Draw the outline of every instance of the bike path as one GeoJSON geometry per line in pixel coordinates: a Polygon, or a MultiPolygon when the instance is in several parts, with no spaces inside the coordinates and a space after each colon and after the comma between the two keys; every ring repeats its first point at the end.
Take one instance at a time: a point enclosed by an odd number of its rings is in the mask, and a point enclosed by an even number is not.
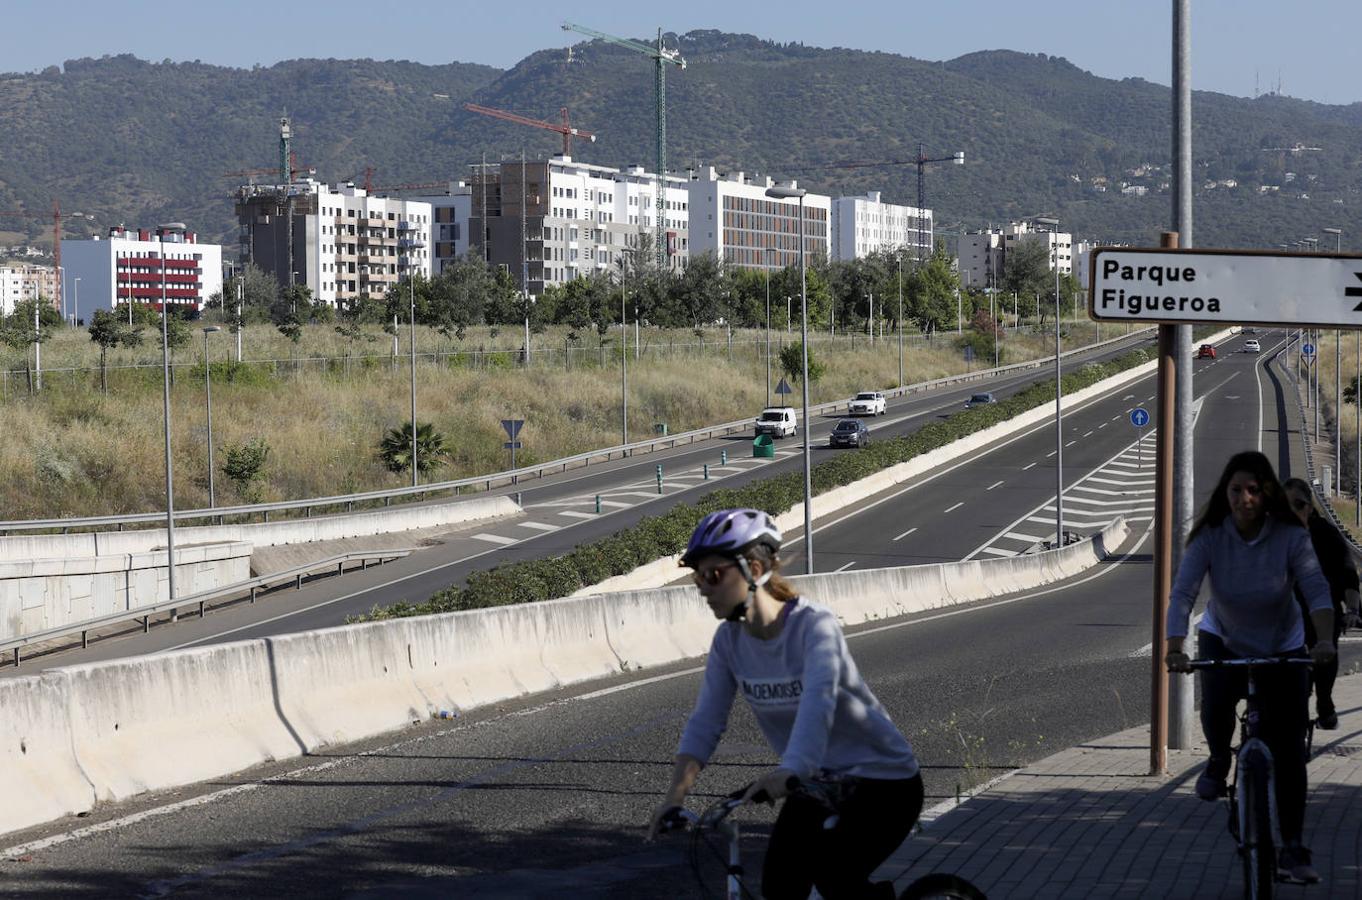
{"type": "MultiPolygon", "coordinates": [[[[900,888],[926,873],[943,870],[965,877],[992,898],[1023,897],[1070,898],[1235,898],[1243,896],[1242,867],[1227,827],[1227,803],[1200,801],[1192,789],[1207,755],[1203,745],[1168,753],[1168,774],[1150,775],[1149,729],[1146,724],[1064,750],[1008,775],[957,806],[953,800],[924,815],[924,828],[883,865],[880,877],[893,877],[900,888]]],[[[1278,884],[1278,897],[1362,897],[1362,675],[1341,676],[1334,691],[1341,724],[1336,731],[1316,730],[1308,774],[1310,787],[1304,839],[1324,880],[1317,886],[1278,884]]]]}

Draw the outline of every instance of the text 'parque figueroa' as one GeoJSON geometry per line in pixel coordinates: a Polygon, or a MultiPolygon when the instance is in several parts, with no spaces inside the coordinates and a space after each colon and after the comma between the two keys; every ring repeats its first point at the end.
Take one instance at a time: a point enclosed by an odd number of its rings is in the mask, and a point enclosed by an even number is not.
{"type": "MultiPolygon", "coordinates": [[[[1221,304],[1219,297],[1204,297],[1187,294],[1182,296],[1139,293],[1129,293],[1123,288],[1105,288],[1101,291],[1100,300],[1102,310],[1115,310],[1135,317],[1143,312],[1220,313],[1221,304]]],[[[1194,266],[1124,265],[1116,259],[1104,259],[1102,263],[1102,278],[1120,281],[1151,282],[1160,288],[1170,284],[1190,284],[1196,282],[1197,274],[1194,266]]]]}

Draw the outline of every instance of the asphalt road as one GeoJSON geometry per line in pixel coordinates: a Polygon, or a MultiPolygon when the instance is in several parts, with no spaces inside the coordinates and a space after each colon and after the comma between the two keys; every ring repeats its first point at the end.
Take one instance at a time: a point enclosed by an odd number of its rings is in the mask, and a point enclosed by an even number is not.
{"type": "MultiPolygon", "coordinates": [[[[166,896],[526,897],[571,894],[590,897],[703,896],[689,862],[687,837],[645,846],[641,828],[666,781],[675,740],[699,685],[695,661],[508,704],[215,782],[99,809],[86,818],[61,822],[4,841],[48,841],[28,848],[25,862],[0,862],[0,894],[37,897],[166,896]]],[[[1138,533],[1115,559],[1062,585],[854,630],[849,643],[864,676],[912,742],[923,765],[930,805],[1054,751],[1137,724],[1148,714],[1151,571],[1148,542],[1138,533]]],[[[1197,424],[1196,476],[1199,494],[1212,485],[1228,453],[1285,437],[1289,469],[1295,409],[1254,366],[1261,357],[1232,353],[1203,368],[1197,392],[1205,397],[1197,424]]],[[[750,717],[739,703],[717,757],[701,781],[698,802],[736,787],[773,764],[750,717]]],[[[950,496],[963,496],[969,482],[989,486],[1005,465],[987,454],[962,466],[950,496]]],[[[872,514],[829,527],[818,540],[827,545],[840,533],[894,537],[872,514]]],[[[748,864],[756,869],[770,813],[756,809],[749,816],[748,864]]],[[[1030,449],[1021,441],[1004,452],[1013,467],[1045,459],[1046,442],[1030,449]]],[[[703,883],[716,892],[722,877],[718,863],[701,847],[703,883]]],[[[894,504],[942,515],[925,501],[894,504]]],[[[1352,645],[1346,645],[1344,670],[1357,663],[1352,645]]],[[[1111,448],[1093,448],[1092,460],[1106,460],[1111,448]]]]}
{"type": "MultiPolygon", "coordinates": [[[[525,516],[452,531],[402,561],[336,578],[322,577],[297,590],[282,588],[255,605],[240,603],[218,607],[203,619],[185,615],[175,625],[158,624],[146,635],[135,622],[84,649],[69,644],[59,652],[26,655],[29,660],[19,668],[0,662],[0,677],[28,674],[41,668],[133,656],[207,643],[256,638],[344,624],[346,618],[401,601],[423,602],[439,590],[463,582],[468,574],[508,562],[563,554],[582,544],[630,527],[645,516],[660,514],[679,502],[691,502],[715,487],[736,487],[783,472],[797,471],[801,464],[801,438],[777,441],[777,457],[771,461],[751,458],[749,434],[702,442],[537,479],[519,486],[525,516]],[[656,493],[656,467],[664,469],[663,494],[656,493]],[[601,514],[595,514],[595,499],[601,497],[601,514]]],[[[1049,368],[1040,368],[895,399],[885,415],[869,422],[874,440],[908,434],[928,423],[959,411],[971,393],[987,389],[1002,399],[1053,373],[1049,368]]],[[[887,557],[881,565],[960,559],[969,550],[916,542],[900,545],[901,555],[887,557]]],[[[1087,351],[1066,359],[1066,369],[1089,361],[1110,359],[1152,341],[1146,333],[1097,351],[1087,351]]],[[[814,465],[833,453],[856,452],[826,447],[827,434],[840,416],[818,417],[811,434],[814,465]]],[[[803,572],[802,552],[796,547],[787,560],[787,572],[803,572]]],[[[836,567],[816,558],[820,572],[836,567]]],[[[1037,477],[1037,498],[1047,491],[1037,477]]],[[[1053,493],[1053,467],[1048,490],[1053,493]]]]}

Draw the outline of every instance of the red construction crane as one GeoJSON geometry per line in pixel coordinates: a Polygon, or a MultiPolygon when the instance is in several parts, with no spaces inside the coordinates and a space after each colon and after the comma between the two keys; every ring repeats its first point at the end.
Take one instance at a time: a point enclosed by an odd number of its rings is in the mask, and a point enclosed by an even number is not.
{"type": "MultiPolygon", "coordinates": [[[[62,278],[61,253],[61,214],[58,200],[54,200],[52,213],[53,229],[53,252],[56,282],[57,298],[61,297],[62,278]]],[[[45,219],[47,214],[34,213],[26,211],[0,211],[0,217],[27,219],[45,219]]]]}
{"type": "MultiPolygon", "coordinates": [[[[222,177],[241,178],[251,178],[267,176],[277,179],[280,173],[279,166],[243,170],[223,173],[222,177]]],[[[316,168],[309,168],[304,169],[300,168],[295,153],[290,152],[289,156],[291,177],[295,177],[301,173],[316,175],[316,168]]]]}
{"type": "Polygon", "coordinates": [[[569,116],[567,107],[560,108],[561,124],[554,123],[530,118],[506,111],[482,106],[472,103],[464,103],[463,108],[469,111],[520,124],[552,131],[561,134],[563,138],[563,155],[571,156],[571,138],[576,137],[585,138],[592,142],[596,140],[596,134],[569,125],[569,116]]]}
{"type": "Polygon", "coordinates": [[[448,189],[449,181],[421,183],[411,183],[388,186],[371,186],[366,190],[376,193],[392,193],[422,190],[448,189]]]}

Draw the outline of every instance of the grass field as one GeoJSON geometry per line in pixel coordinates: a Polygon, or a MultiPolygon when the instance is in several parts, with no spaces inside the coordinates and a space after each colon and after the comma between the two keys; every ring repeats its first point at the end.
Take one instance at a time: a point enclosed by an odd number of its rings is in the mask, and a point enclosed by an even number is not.
{"type": "MultiPolygon", "coordinates": [[[[225,331],[211,336],[213,437],[219,468],[226,449],[261,437],[271,448],[259,499],[267,502],[404,486],[411,476],[389,472],[377,459],[375,447],[385,431],[406,421],[410,414],[409,344],[405,328],[396,359],[387,333],[351,343],[328,326],[310,326],[297,346],[267,326],[255,326],[243,335],[244,366],[231,366],[235,337],[225,331]]],[[[83,331],[65,330],[43,345],[43,389],[32,391],[31,352],[8,351],[0,357],[0,520],[141,512],[164,509],[164,455],[160,352],[157,343],[110,352],[110,393],[99,392],[98,350],[83,331]]],[[[417,327],[417,416],[444,434],[452,462],[433,477],[445,480],[509,468],[500,419],[524,418],[522,466],[621,442],[618,329],[602,351],[595,331],[586,332],[565,358],[566,328],[532,336],[532,366],[519,365],[522,331],[474,329],[460,342],[417,327]]],[[[767,401],[764,331],[734,332],[731,349],[725,330],[661,332],[645,328],[638,360],[630,334],[628,375],[630,440],[649,438],[655,423],[665,422],[673,433],[756,414],[767,401]]],[[[176,508],[208,506],[208,470],[202,335],[196,330],[191,344],[177,352],[171,407],[176,508]]],[[[832,400],[861,390],[890,388],[898,383],[899,344],[891,335],[870,346],[866,336],[824,335],[811,339],[813,354],[828,367],[811,389],[811,403],[832,400]]],[[[906,380],[912,383],[966,370],[967,364],[950,333],[905,341],[906,380]]],[[[1053,351],[1052,335],[1021,332],[1004,337],[1004,363],[1039,357],[1053,351]]],[[[246,502],[220,473],[215,477],[219,505],[246,502]]],[[[1072,329],[1071,341],[1094,339],[1094,327],[1088,322],[1072,329]]],[[[793,335],[773,334],[773,355],[793,335]]],[[[772,384],[781,377],[775,361],[772,384]]]]}

